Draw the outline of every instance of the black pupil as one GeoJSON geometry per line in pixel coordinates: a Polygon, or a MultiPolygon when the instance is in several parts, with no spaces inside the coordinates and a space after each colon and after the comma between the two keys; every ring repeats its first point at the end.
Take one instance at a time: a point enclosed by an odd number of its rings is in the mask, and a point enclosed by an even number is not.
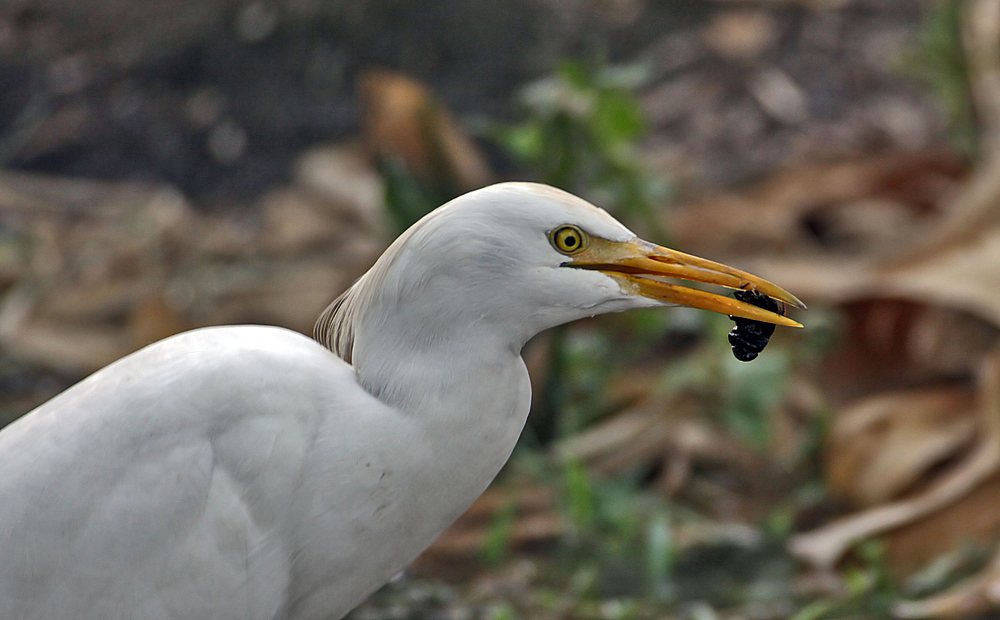
{"type": "Polygon", "coordinates": [[[564,242],[567,247],[575,247],[577,243],[576,237],[572,234],[568,234],[564,239],[564,242]]]}

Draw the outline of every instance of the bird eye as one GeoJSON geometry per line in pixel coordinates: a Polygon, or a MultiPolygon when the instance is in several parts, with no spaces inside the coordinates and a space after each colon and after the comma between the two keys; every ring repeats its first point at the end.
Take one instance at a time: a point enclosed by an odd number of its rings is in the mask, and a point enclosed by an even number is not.
{"type": "Polygon", "coordinates": [[[555,248],[560,252],[566,254],[573,254],[580,251],[585,247],[587,240],[587,235],[582,230],[575,226],[570,225],[566,225],[558,228],[550,233],[551,240],[555,248]]]}

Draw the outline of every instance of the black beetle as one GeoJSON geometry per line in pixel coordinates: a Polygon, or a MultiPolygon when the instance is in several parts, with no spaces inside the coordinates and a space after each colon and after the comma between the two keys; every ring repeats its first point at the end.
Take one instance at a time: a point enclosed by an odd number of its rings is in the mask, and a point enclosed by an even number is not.
{"type": "MultiPolygon", "coordinates": [[[[766,346],[775,329],[774,324],[729,315],[736,324],[727,336],[735,358],[744,362],[753,361],[766,346]]],[[[740,290],[734,292],[734,297],[740,301],[783,315],[784,311],[783,305],[764,294],[753,290],[740,290]]]]}

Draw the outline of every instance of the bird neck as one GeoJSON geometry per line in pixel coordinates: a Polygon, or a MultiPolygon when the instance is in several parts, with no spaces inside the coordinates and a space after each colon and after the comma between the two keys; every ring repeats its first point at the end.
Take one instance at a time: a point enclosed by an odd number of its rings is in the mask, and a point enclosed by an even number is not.
{"type": "Polygon", "coordinates": [[[445,337],[418,344],[411,339],[394,339],[391,330],[384,330],[372,337],[372,342],[356,341],[354,364],[360,384],[379,400],[416,420],[425,431],[439,458],[455,461],[455,466],[467,469],[471,461],[482,468],[483,488],[496,474],[508,458],[526,421],[531,399],[530,379],[520,353],[520,345],[505,342],[485,328],[465,330],[456,329],[445,337]],[[470,461],[467,455],[474,451],[478,457],[470,461]],[[365,351],[378,351],[378,356],[367,355],[365,351]]]}

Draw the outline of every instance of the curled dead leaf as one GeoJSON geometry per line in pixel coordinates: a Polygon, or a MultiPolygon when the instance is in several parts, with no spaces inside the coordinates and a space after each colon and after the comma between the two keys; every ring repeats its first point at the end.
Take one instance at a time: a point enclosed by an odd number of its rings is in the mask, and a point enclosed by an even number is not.
{"type": "Polygon", "coordinates": [[[914,522],[954,504],[984,483],[1000,470],[1000,354],[993,354],[984,361],[980,373],[978,405],[982,431],[973,449],[963,458],[931,482],[923,489],[903,499],[875,507],[833,522],[814,531],[793,536],[788,543],[789,551],[797,557],[819,568],[831,568],[852,545],[867,538],[884,533],[914,522]]]}
{"type": "Polygon", "coordinates": [[[679,244],[698,252],[738,252],[748,255],[759,255],[765,251],[787,253],[791,250],[809,251],[835,251],[840,254],[889,256],[913,245],[913,240],[936,222],[941,212],[941,202],[963,182],[967,172],[965,163],[953,154],[942,151],[921,152],[831,163],[810,164],[779,171],[749,190],[707,196],[699,201],[668,211],[668,228],[679,244]]]}
{"type": "Polygon", "coordinates": [[[449,189],[456,195],[488,184],[492,177],[485,159],[446,109],[425,86],[405,76],[387,71],[377,70],[364,73],[359,84],[364,106],[364,128],[369,147],[380,157],[402,162],[408,172],[432,186],[449,189]]]}
{"type": "Polygon", "coordinates": [[[835,416],[824,454],[826,477],[832,491],[861,507],[873,506],[896,498],[915,485],[939,465],[959,457],[974,439],[979,421],[975,411],[974,394],[962,387],[946,387],[875,395],[852,405],[835,416]]]}

